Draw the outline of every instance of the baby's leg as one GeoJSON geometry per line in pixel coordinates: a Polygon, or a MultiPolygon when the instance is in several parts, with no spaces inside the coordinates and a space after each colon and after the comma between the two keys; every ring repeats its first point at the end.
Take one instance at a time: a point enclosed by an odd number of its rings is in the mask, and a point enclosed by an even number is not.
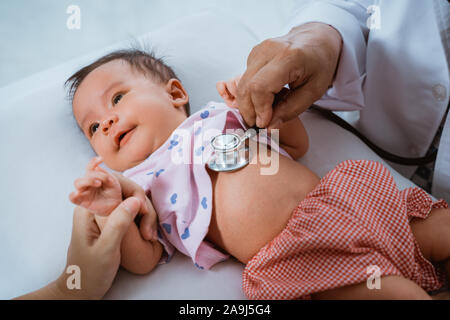
{"type": "Polygon", "coordinates": [[[433,209],[426,219],[415,218],[410,222],[411,229],[425,258],[434,263],[442,263],[445,267],[447,274],[447,278],[450,279],[450,209],[442,209],[433,209]]]}
{"type": "Polygon", "coordinates": [[[382,300],[402,299],[407,300],[430,300],[431,298],[423,289],[414,282],[401,276],[391,275],[393,276],[385,276],[380,278],[380,288],[369,289],[366,282],[342,287],[317,293],[312,295],[312,299],[331,300],[338,300],[342,299],[349,300],[356,300],[360,299],[365,300],[371,299],[382,300]]]}

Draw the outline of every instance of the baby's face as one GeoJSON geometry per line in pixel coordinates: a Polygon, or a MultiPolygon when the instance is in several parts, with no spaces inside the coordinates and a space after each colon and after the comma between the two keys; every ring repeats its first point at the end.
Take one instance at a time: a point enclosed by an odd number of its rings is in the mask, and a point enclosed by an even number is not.
{"type": "Polygon", "coordinates": [[[75,93],[73,101],[73,112],[76,120],[91,144],[95,152],[102,157],[106,165],[115,171],[123,171],[137,165],[143,161],[167,140],[171,133],[187,118],[183,107],[188,101],[188,95],[179,81],[174,79],[169,80],[167,84],[162,84],[135,70],[124,61],[120,60],[113,60],[92,71],[81,83],[75,93]]]}

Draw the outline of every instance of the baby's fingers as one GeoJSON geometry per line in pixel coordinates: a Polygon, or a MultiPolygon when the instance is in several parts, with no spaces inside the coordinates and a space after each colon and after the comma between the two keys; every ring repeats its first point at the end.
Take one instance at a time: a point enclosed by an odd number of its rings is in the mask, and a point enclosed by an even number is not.
{"type": "Polygon", "coordinates": [[[71,202],[77,205],[81,205],[88,197],[89,196],[88,192],[85,191],[81,192],[77,190],[77,191],[72,192],[69,194],[69,198],[71,202]]]}
{"type": "Polygon", "coordinates": [[[72,191],[69,195],[69,198],[71,202],[78,205],[79,204],[78,201],[78,196],[79,192],[77,191],[73,192],[72,191]]]}
{"type": "Polygon", "coordinates": [[[75,180],[74,185],[77,190],[82,191],[90,187],[92,187],[99,188],[102,184],[102,183],[101,179],[97,176],[92,175],[90,176],[83,177],[75,180]]]}
{"type": "Polygon", "coordinates": [[[84,177],[79,178],[75,180],[74,184],[76,188],[81,190],[84,189],[91,187],[98,188],[102,186],[112,182],[113,176],[107,173],[105,173],[101,171],[88,171],[84,177]]]}
{"type": "Polygon", "coordinates": [[[88,163],[86,170],[86,173],[95,172],[101,172],[107,175],[111,176],[111,173],[110,173],[101,167],[100,168],[100,164],[103,162],[103,158],[99,156],[94,158],[88,163]]]}
{"type": "Polygon", "coordinates": [[[220,81],[216,83],[216,88],[220,96],[225,99],[225,98],[229,98],[227,96],[226,89],[226,85],[224,81],[220,81]]]}
{"type": "Polygon", "coordinates": [[[99,157],[93,157],[95,158],[91,159],[86,168],[86,172],[93,171],[100,165],[103,161],[102,157],[98,156],[99,157]]]}
{"type": "Polygon", "coordinates": [[[222,81],[216,84],[216,88],[218,92],[221,96],[225,102],[229,107],[236,107],[234,106],[235,102],[235,97],[228,89],[228,84],[222,81]]]}

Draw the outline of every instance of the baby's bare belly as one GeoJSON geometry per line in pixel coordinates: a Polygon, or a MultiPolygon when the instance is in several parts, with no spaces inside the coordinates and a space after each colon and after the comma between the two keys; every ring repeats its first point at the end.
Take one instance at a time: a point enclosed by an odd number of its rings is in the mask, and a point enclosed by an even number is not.
{"type": "Polygon", "coordinates": [[[279,155],[279,168],[276,174],[270,175],[262,175],[260,171],[261,164],[250,164],[244,168],[234,172],[225,172],[217,173],[210,171],[213,187],[213,208],[211,221],[207,239],[227,252],[245,264],[266,244],[283,230],[297,205],[318,184],[319,179],[314,173],[304,166],[281,155],[279,155]]]}

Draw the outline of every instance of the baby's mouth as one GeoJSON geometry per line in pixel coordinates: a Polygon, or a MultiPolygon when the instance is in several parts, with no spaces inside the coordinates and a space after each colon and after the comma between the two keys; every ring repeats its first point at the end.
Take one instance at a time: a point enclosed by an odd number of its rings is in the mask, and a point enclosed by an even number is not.
{"type": "Polygon", "coordinates": [[[134,132],[135,127],[127,131],[119,132],[115,139],[118,147],[123,147],[128,141],[131,136],[134,132]]]}
{"type": "Polygon", "coordinates": [[[123,134],[119,136],[119,145],[121,141],[127,133],[126,131],[124,134],[123,132],[123,134]]]}

